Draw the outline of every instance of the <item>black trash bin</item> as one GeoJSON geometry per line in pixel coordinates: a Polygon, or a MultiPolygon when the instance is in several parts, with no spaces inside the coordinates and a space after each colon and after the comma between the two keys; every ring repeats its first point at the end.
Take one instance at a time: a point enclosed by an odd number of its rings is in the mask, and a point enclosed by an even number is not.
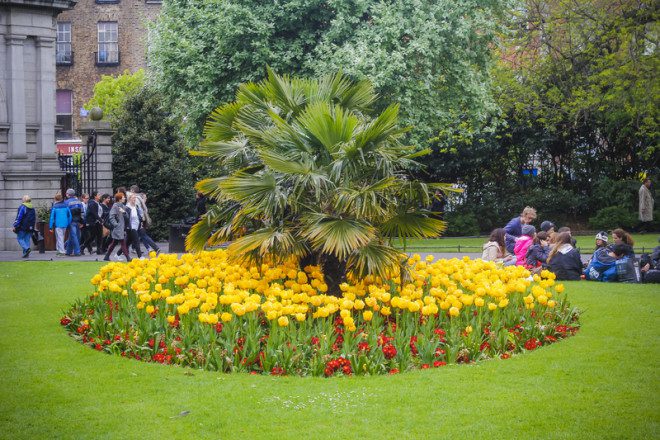
{"type": "Polygon", "coordinates": [[[169,253],[181,253],[185,252],[185,239],[187,235],[190,230],[192,225],[188,224],[170,224],[169,233],[169,253]]]}

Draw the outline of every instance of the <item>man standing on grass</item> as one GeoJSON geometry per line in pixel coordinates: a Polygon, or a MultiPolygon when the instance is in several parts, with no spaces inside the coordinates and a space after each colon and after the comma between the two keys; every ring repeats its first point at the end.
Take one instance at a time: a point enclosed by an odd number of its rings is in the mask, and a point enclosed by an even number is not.
{"type": "Polygon", "coordinates": [[[648,231],[650,227],[650,224],[653,220],[654,199],[650,190],[651,182],[650,178],[646,178],[639,190],[639,218],[640,224],[638,228],[638,232],[648,231]]]}

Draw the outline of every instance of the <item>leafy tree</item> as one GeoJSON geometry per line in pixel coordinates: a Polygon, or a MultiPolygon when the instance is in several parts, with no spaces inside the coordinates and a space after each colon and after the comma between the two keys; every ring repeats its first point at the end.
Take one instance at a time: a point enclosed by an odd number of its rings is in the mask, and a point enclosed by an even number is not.
{"type": "Polygon", "coordinates": [[[474,120],[476,129],[495,108],[490,94],[488,69],[491,62],[490,49],[498,22],[495,18],[502,13],[506,0],[393,0],[386,2],[375,0],[292,0],[273,2],[254,0],[170,0],[164,4],[161,14],[153,29],[149,56],[156,75],[156,83],[172,102],[178,115],[187,119],[184,128],[188,146],[196,145],[207,114],[219,104],[231,100],[240,84],[262,78],[267,64],[277,71],[305,76],[329,74],[341,68],[356,79],[369,79],[385,102],[400,102],[402,123],[415,127],[407,135],[409,142],[423,144],[446,124],[454,124],[464,117],[474,120]]]}
{"type": "Polygon", "coordinates": [[[434,154],[424,159],[431,178],[442,181],[461,179],[467,184],[466,198],[470,213],[475,214],[483,231],[502,224],[526,205],[531,204],[542,210],[542,215],[558,221],[583,222],[601,208],[614,205],[623,205],[634,211],[636,190],[623,182],[637,178],[641,172],[657,173],[658,102],[660,97],[660,86],[654,75],[658,65],[657,46],[657,7],[647,0],[606,1],[602,0],[525,0],[509,18],[509,32],[502,35],[498,50],[499,60],[492,72],[494,96],[500,109],[499,120],[490,123],[491,130],[475,130],[467,118],[458,126],[445,126],[433,143],[434,154]],[[522,171],[533,167],[539,170],[538,176],[524,176],[522,171]]]}
{"type": "Polygon", "coordinates": [[[407,129],[398,127],[399,105],[391,105],[376,115],[371,110],[376,102],[376,95],[369,81],[353,82],[340,73],[316,79],[303,79],[277,75],[269,69],[267,79],[259,83],[248,83],[240,86],[235,101],[219,107],[212,113],[205,126],[205,140],[195,153],[215,160],[226,175],[200,181],[196,188],[217,202],[192,229],[186,242],[189,249],[201,250],[210,238],[210,243],[233,241],[228,249],[235,258],[246,259],[258,265],[265,260],[279,261],[294,258],[322,265],[330,291],[337,294],[339,284],[347,276],[383,275],[400,264],[400,253],[389,243],[393,237],[436,237],[444,228],[444,223],[430,216],[431,212],[421,207],[430,205],[432,187],[446,188],[442,185],[428,185],[409,179],[409,170],[417,166],[413,159],[427,151],[417,153],[400,142],[407,129]]]}
{"type": "Polygon", "coordinates": [[[125,100],[142,89],[145,83],[145,73],[142,68],[132,74],[126,69],[123,74],[114,77],[111,75],[103,75],[100,81],[94,85],[94,96],[84,106],[85,110],[90,110],[94,107],[100,107],[103,111],[104,115],[104,119],[114,122],[119,115],[125,100]]]}
{"type": "Polygon", "coordinates": [[[178,125],[164,106],[162,96],[150,88],[145,88],[126,99],[116,119],[116,132],[113,137],[113,187],[137,184],[148,197],[149,214],[153,222],[150,233],[154,239],[162,239],[167,237],[169,224],[194,215],[193,205],[194,197],[193,182],[190,159],[178,133],[178,125]]]}

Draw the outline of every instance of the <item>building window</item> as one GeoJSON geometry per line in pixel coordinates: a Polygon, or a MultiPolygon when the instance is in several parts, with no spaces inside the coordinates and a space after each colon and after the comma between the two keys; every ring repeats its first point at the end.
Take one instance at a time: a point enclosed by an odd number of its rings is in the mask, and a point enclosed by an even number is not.
{"type": "Polygon", "coordinates": [[[96,3],[99,4],[114,4],[119,3],[119,0],[96,0],[96,3]]]}
{"type": "Polygon", "coordinates": [[[117,22],[98,22],[98,51],[96,55],[96,61],[97,65],[119,65],[118,33],[118,26],[117,22]]]}
{"type": "Polygon", "coordinates": [[[57,133],[57,139],[71,139],[73,134],[72,125],[72,90],[56,90],[56,124],[61,128],[57,133]]]}
{"type": "Polygon", "coordinates": [[[73,56],[71,42],[71,22],[57,22],[57,33],[56,56],[56,65],[71,65],[73,61],[73,56]]]}

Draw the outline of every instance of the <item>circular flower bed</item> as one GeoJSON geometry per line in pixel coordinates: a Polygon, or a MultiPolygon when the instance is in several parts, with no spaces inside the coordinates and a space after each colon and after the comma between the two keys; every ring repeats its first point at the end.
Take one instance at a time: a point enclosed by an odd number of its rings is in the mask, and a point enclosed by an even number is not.
{"type": "Polygon", "coordinates": [[[106,264],[91,280],[96,289],[88,298],[76,301],[60,322],[73,337],[97,350],[141,360],[228,372],[249,372],[253,374],[334,376],[393,373],[444,366],[448,363],[468,363],[496,357],[504,359],[526,350],[533,350],[574,334],[578,329],[579,312],[568,304],[563,285],[554,283],[554,274],[546,271],[532,277],[523,267],[502,267],[481,260],[457,259],[433,261],[431,256],[424,262],[417,255],[409,259],[410,278],[404,282],[397,274],[386,280],[370,277],[355,283],[343,283],[341,298],[325,294],[328,288],[318,267],[310,266],[300,270],[293,264],[253,267],[229,264],[225,250],[197,254],[164,255],[148,260],[106,264]]]}

